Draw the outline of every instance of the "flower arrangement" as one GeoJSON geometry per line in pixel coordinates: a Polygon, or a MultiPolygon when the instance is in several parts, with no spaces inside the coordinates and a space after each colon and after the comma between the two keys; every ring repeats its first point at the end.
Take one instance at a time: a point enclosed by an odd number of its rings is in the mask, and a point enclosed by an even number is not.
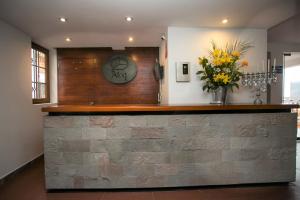
{"type": "Polygon", "coordinates": [[[199,57],[199,64],[202,66],[203,70],[199,70],[197,73],[200,77],[201,80],[205,81],[202,90],[208,92],[212,91],[216,91],[220,87],[230,88],[232,92],[234,87],[239,88],[238,82],[242,74],[241,69],[243,67],[248,66],[248,62],[246,60],[240,61],[240,58],[246,53],[248,49],[252,47],[252,46],[249,42],[245,42],[237,40],[232,43],[226,45],[224,49],[218,48],[214,41],[212,44],[212,50],[209,51],[209,57],[199,57]]]}

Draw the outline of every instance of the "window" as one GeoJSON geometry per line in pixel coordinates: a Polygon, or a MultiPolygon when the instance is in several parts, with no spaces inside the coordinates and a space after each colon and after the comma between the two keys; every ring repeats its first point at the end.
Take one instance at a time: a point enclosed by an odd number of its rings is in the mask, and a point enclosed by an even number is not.
{"type": "Polygon", "coordinates": [[[33,102],[34,104],[43,103],[49,103],[50,101],[49,86],[49,51],[46,49],[36,44],[32,43],[31,55],[32,65],[32,96],[33,102]]]}

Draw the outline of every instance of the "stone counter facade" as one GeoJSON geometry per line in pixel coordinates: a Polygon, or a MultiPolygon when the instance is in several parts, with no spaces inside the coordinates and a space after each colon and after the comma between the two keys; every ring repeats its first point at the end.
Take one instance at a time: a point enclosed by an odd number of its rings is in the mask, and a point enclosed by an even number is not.
{"type": "Polygon", "coordinates": [[[52,189],[135,188],[170,187],[256,183],[289,182],[295,181],[296,165],[296,133],[297,115],[293,113],[254,113],[250,114],[194,114],[172,115],[115,115],[109,116],[105,115],[85,116],[45,116],[44,121],[44,142],[46,189],[52,189]]]}

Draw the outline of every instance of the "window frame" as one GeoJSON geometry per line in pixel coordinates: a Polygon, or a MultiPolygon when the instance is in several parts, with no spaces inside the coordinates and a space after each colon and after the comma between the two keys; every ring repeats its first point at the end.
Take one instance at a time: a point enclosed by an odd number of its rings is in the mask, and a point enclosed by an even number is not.
{"type": "MultiPolygon", "coordinates": [[[[32,53],[32,49],[36,50],[45,54],[45,89],[45,98],[36,99],[32,98],[32,102],[33,104],[37,104],[50,103],[50,86],[49,69],[49,50],[33,42],[32,41],[31,50],[32,53]]],[[[31,74],[31,83],[33,83],[32,78],[32,71],[31,74]]],[[[32,69],[32,62],[31,60],[31,71],[32,69]]],[[[32,60],[32,56],[31,54],[31,58],[32,60]]]]}

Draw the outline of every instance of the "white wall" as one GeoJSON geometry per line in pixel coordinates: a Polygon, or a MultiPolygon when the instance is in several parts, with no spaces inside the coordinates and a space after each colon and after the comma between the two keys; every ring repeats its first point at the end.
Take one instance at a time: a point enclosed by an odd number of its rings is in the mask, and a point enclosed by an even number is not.
{"type": "Polygon", "coordinates": [[[41,106],[33,105],[31,97],[31,39],[22,32],[5,23],[0,20],[0,105],[0,178],[3,177],[41,154],[43,150],[42,145],[42,119],[41,106]]]}
{"type": "MultiPolygon", "coordinates": [[[[211,100],[211,94],[202,91],[202,83],[196,74],[199,68],[198,61],[198,57],[208,55],[208,51],[211,47],[211,41],[213,40],[218,44],[223,45],[236,39],[251,41],[255,47],[248,51],[245,57],[249,62],[250,66],[244,71],[253,72],[257,71],[257,66],[261,64],[264,59],[266,62],[267,52],[267,31],[263,29],[223,29],[201,28],[192,28],[170,27],[168,29],[168,79],[168,104],[194,104],[209,103],[211,100]],[[176,62],[181,62],[179,61],[190,62],[191,64],[191,81],[186,83],[180,82],[176,82],[176,62]]],[[[242,88],[229,95],[230,97],[229,101],[233,103],[253,103],[253,99],[255,94],[246,88],[242,88]]]]}
{"type": "Polygon", "coordinates": [[[58,96],[57,79],[57,53],[56,49],[50,49],[49,52],[49,69],[50,87],[50,99],[51,103],[57,103],[58,101],[58,96]]]}

